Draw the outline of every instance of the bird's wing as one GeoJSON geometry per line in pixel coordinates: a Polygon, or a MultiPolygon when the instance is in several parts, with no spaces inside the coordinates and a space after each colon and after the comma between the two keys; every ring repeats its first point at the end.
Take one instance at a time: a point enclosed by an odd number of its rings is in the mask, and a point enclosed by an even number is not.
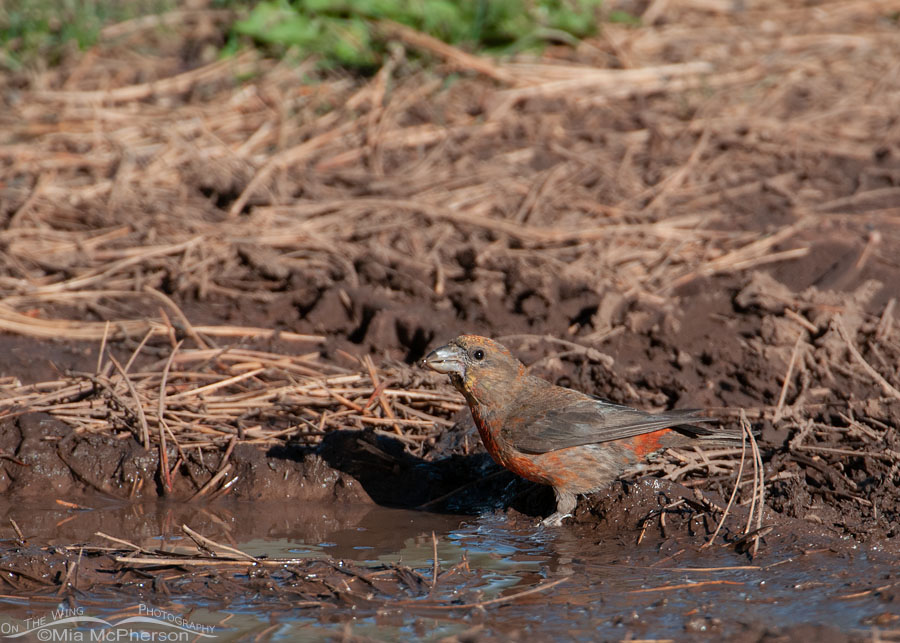
{"type": "Polygon", "coordinates": [[[584,396],[561,407],[541,410],[531,409],[528,422],[517,427],[508,435],[518,450],[529,453],[542,453],[570,447],[607,442],[636,436],[668,428],[693,436],[703,436],[715,433],[712,429],[693,425],[698,422],[713,422],[714,418],[700,417],[697,410],[674,410],[659,414],[652,414],[628,407],[584,396]]]}

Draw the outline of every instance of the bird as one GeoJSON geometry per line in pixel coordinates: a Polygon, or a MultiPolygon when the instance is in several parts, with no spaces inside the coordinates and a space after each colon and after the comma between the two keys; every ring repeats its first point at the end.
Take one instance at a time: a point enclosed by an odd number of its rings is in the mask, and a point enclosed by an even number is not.
{"type": "Polygon", "coordinates": [[[558,526],[575,510],[578,495],[600,490],[646,460],[648,456],[663,449],[707,445],[741,445],[741,432],[707,426],[716,419],[698,415],[698,410],[673,410],[655,414],[615,403],[552,383],[528,373],[526,367],[503,345],[489,338],[473,335],[462,335],[429,353],[422,361],[422,366],[449,376],[451,383],[464,395],[486,450],[499,465],[528,480],[553,487],[556,499],[556,511],[541,522],[545,525],[558,526]]]}

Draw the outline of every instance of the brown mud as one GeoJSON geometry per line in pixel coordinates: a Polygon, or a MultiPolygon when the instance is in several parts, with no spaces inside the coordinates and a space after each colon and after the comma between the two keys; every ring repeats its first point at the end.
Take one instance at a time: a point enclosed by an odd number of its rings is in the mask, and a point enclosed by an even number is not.
{"type": "Polygon", "coordinates": [[[867,640],[866,627],[890,628],[900,580],[892,561],[896,555],[834,539],[815,526],[777,518],[762,554],[752,561],[722,543],[704,549],[711,528],[689,505],[661,511],[679,499],[694,499],[692,490],[657,480],[647,480],[601,493],[580,506],[574,523],[563,529],[536,530],[530,517],[486,515],[472,521],[456,516],[386,509],[375,505],[224,501],[202,504],[97,502],[92,508],[55,505],[4,508],[24,533],[53,533],[39,545],[22,540],[6,551],[2,565],[8,589],[5,611],[23,626],[62,605],[79,606],[113,621],[146,605],[163,605],[170,613],[191,614],[201,604],[205,611],[191,619],[216,627],[217,636],[243,639],[277,623],[300,635],[310,622],[325,636],[346,634],[346,617],[353,614],[355,636],[386,638],[477,632],[480,639],[497,640],[519,637],[553,638],[562,626],[574,637],[620,638],[623,634],[763,640],[819,634],[834,640],[867,640]],[[257,617],[251,622],[230,623],[231,617],[249,611],[257,617]],[[843,623],[844,633],[825,623],[843,623]],[[198,531],[213,540],[196,541],[198,531]],[[181,525],[192,524],[192,536],[181,525]]]}
{"type": "Polygon", "coordinates": [[[513,81],[448,75],[464,58],[424,72],[414,60],[390,62],[374,79],[321,76],[313,91],[291,67],[245,54],[231,61],[181,60],[184,51],[200,51],[189,27],[164,35],[140,31],[36,77],[3,77],[0,153],[0,328],[0,580],[0,609],[19,622],[61,604],[108,614],[147,600],[181,614],[199,608],[230,637],[327,636],[344,639],[549,640],[566,630],[575,639],[894,640],[900,637],[900,324],[900,130],[896,1],[787,7],[760,2],[726,10],[650,3],[642,28],[615,27],[576,51],[551,49],[543,59],[495,64],[513,81]],[[552,493],[499,469],[486,454],[461,399],[443,378],[416,366],[428,349],[464,331],[499,338],[544,378],[648,410],[700,406],[735,428],[745,419],[759,434],[758,470],[749,444],[743,453],[668,453],[651,463],[650,480],[631,478],[583,501],[559,530],[535,527],[552,509],[552,493]],[[150,39],[156,54],[133,60],[131,39],[150,39]],[[214,541],[194,540],[183,526],[214,541]],[[620,75],[591,76],[597,67],[620,75]]]}

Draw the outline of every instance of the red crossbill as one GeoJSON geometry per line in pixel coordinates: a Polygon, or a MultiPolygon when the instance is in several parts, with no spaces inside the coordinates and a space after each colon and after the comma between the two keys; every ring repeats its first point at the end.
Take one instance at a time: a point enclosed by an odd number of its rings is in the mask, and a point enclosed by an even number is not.
{"type": "Polygon", "coordinates": [[[740,434],[694,424],[713,421],[690,410],[676,410],[655,414],[616,404],[561,386],[528,374],[524,365],[505,347],[491,339],[465,334],[425,356],[422,365],[449,376],[453,384],[465,397],[485,447],[496,462],[525,479],[554,487],[557,503],[556,512],[544,520],[544,524],[559,525],[575,508],[577,495],[599,490],[645,460],[648,455],[665,448],[693,446],[699,444],[740,444],[740,434]]]}

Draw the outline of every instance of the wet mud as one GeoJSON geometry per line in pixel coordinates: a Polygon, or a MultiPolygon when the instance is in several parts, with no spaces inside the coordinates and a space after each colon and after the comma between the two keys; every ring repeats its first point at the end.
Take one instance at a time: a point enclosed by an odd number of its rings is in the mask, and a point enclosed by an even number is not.
{"type": "Polygon", "coordinates": [[[243,639],[275,623],[302,639],[305,626],[314,624],[320,636],[395,637],[449,635],[489,640],[558,638],[561,628],[574,638],[617,639],[642,636],[763,641],[818,635],[830,640],[869,640],[871,626],[891,630],[900,584],[894,553],[834,538],[817,526],[789,519],[774,520],[761,553],[752,560],[735,550],[731,534],[706,548],[712,529],[695,491],[656,479],[615,486],[581,504],[572,523],[560,529],[535,529],[533,518],[514,512],[468,516],[390,509],[378,505],[228,500],[192,505],[171,502],[137,503],[97,499],[93,506],[64,506],[58,503],[2,507],[9,525],[14,521],[24,538],[4,527],[4,613],[11,625],[22,626],[67,606],[113,621],[148,604],[210,625],[225,639],[243,639]],[[185,523],[211,540],[199,546],[182,528],[185,523]],[[346,626],[347,611],[353,615],[353,626],[346,626]]]}
{"type": "MultiPolygon", "coordinates": [[[[103,103],[107,121],[79,101],[118,78],[126,86],[165,76],[193,36],[178,32],[143,71],[123,69],[116,44],[33,79],[2,77],[0,193],[0,324],[0,638],[60,609],[117,622],[147,603],[215,628],[222,640],[610,640],[863,641],[900,639],[900,273],[897,219],[900,153],[896,124],[896,21],[882,3],[831,3],[708,10],[677,3],[642,27],[616,30],[578,54],[586,65],[623,69],[709,58],[718,65],[695,85],[562,97],[543,85],[502,87],[470,73],[441,82],[417,68],[387,71],[388,81],[322,76],[317,99],[286,66],[259,63],[244,86],[216,78],[185,92],[103,103]],[[702,408],[733,428],[746,421],[757,434],[759,473],[750,454],[669,453],[589,498],[557,529],[537,525],[554,508],[553,492],[501,470],[485,452],[468,412],[444,378],[417,366],[428,350],[464,332],[490,336],[509,346],[534,373],[557,383],[643,409],[702,408]],[[169,438],[151,414],[198,428],[190,446],[169,438]],[[272,399],[254,395],[277,380],[285,389],[272,399]],[[318,382],[316,390],[288,390],[303,377],[318,382]],[[331,375],[366,385],[336,390],[331,375]],[[168,376],[170,415],[161,407],[168,376]],[[402,396],[412,389],[433,407],[402,396]]],[[[222,65],[229,77],[246,78],[246,69],[222,65]]]]}
{"type": "MultiPolygon", "coordinates": [[[[323,287],[292,327],[299,332],[326,332],[325,356],[372,353],[412,371],[427,348],[464,330],[498,336],[558,334],[574,327],[573,340],[613,327],[623,329],[602,347],[616,362],[613,370],[583,354],[560,357],[539,341],[522,341],[515,350],[546,378],[638,407],[710,407],[730,422],[746,407],[760,438],[766,483],[765,514],[755,556],[745,536],[750,485],[742,485],[714,546],[706,548],[735,484],[732,470],[715,475],[699,469],[680,484],[633,479],[580,502],[576,514],[555,532],[535,527],[553,508],[552,493],[501,470],[485,453],[467,411],[461,411],[414,456],[401,440],[366,430],[331,431],[316,446],[289,443],[267,449],[236,443],[227,457],[236,481],[226,490],[233,509],[218,509],[220,491],[198,496],[199,489],[219,471],[223,453],[195,451],[180,465],[171,492],[159,480],[158,450],[147,450],[130,434],[77,435],[54,415],[20,409],[2,418],[0,488],[6,503],[0,528],[7,611],[17,619],[41,614],[49,603],[103,605],[148,601],[183,608],[185,595],[219,615],[264,609],[271,620],[302,628],[307,621],[337,637],[444,633],[462,640],[547,639],[566,626],[574,637],[669,637],[743,640],[867,640],[874,628],[896,632],[900,584],[895,565],[900,514],[900,474],[898,470],[900,403],[873,381],[835,363],[846,350],[844,335],[831,316],[837,310],[869,360],[896,360],[900,346],[879,344],[886,303],[899,296],[898,282],[886,274],[841,276],[831,239],[808,239],[814,251],[785,271],[757,271],[742,277],[703,277],[680,288],[677,307],[572,290],[571,284],[509,273],[503,296],[487,307],[472,302],[416,314],[414,295],[396,289],[388,307],[339,282],[323,287]],[[160,556],[185,539],[181,524],[255,554],[302,553],[277,567],[123,563],[130,551],[95,535],[99,532],[136,544],[160,556]],[[431,531],[443,546],[490,523],[478,544],[489,552],[481,563],[447,562],[434,589],[428,555],[402,562],[397,543],[417,543],[427,551],[431,531]],[[781,419],[752,409],[777,406],[785,374],[803,332],[802,375],[783,399],[781,419]],[[549,579],[563,581],[538,595],[480,604],[540,586],[549,579]],[[787,428],[784,420],[801,407],[808,413],[802,427],[787,428]],[[333,301],[337,289],[349,293],[351,306],[333,301]],[[387,507],[406,511],[399,520],[387,507]],[[822,289],[823,280],[843,287],[822,289]]],[[[30,370],[12,363],[17,377],[40,381],[50,367],[90,371],[98,347],[61,343],[42,347],[30,370]]],[[[276,310],[235,319],[247,324],[283,323],[276,310]]],[[[4,337],[12,352],[29,352],[35,340],[4,337]]],[[[128,353],[127,342],[113,348],[128,353]]]]}

